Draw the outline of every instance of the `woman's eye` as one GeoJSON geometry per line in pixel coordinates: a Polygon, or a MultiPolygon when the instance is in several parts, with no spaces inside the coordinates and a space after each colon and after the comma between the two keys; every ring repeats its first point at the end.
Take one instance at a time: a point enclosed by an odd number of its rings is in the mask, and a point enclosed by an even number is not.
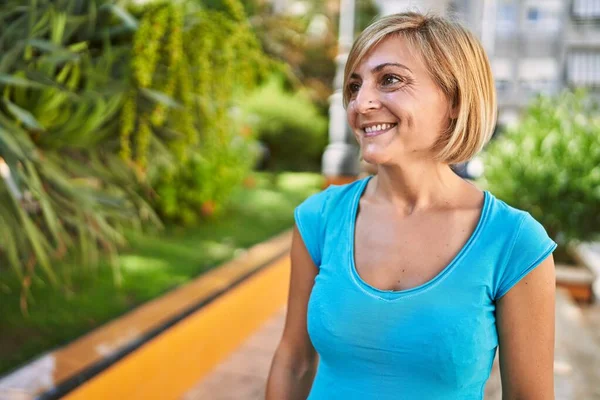
{"type": "Polygon", "coordinates": [[[353,94],[357,93],[359,91],[360,87],[361,86],[357,83],[350,83],[348,86],[349,92],[353,94]]]}
{"type": "Polygon", "coordinates": [[[396,84],[402,81],[397,77],[393,75],[387,75],[383,78],[382,82],[384,86],[387,86],[396,84]]]}

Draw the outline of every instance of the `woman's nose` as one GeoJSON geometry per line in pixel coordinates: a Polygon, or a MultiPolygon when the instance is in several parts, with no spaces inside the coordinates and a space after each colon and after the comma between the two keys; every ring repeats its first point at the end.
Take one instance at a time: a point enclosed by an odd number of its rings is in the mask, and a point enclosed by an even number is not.
{"type": "Polygon", "coordinates": [[[363,85],[359,90],[356,96],[356,108],[358,112],[363,113],[379,108],[380,104],[379,100],[376,95],[375,91],[363,85]]]}

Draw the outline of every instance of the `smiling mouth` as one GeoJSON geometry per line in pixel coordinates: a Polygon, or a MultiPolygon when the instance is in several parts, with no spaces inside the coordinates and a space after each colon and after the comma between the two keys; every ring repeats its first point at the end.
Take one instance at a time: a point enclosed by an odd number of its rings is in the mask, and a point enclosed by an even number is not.
{"type": "Polygon", "coordinates": [[[386,123],[382,124],[380,124],[367,127],[363,129],[364,135],[366,137],[372,137],[380,135],[387,132],[388,131],[397,125],[396,123],[392,124],[386,123]]]}

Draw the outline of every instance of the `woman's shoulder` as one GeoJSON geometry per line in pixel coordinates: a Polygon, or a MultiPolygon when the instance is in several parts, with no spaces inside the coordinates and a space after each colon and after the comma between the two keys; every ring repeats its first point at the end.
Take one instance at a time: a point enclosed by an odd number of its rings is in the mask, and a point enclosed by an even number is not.
{"type": "Polygon", "coordinates": [[[538,265],[556,249],[556,244],[548,234],[543,225],[528,212],[510,205],[492,195],[488,192],[490,200],[488,228],[485,239],[486,246],[497,249],[501,257],[495,275],[494,298],[499,299],[524,276],[538,265]]]}
{"type": "Polygon", "coordinates": [[[337,209],[345,203],[348,204],[351,199],[356,195],[358,191],[367,181],[370,178],[368,177],[345,184],[337,185],[331,184],[324,190],[308,197],[299,207],[305,208],[322,214],[330,209],[337,209]]]}
{"type": "Polygon", "coordinates": [[[331,221],[339,221],[338,217],[344,213],[353,198],[353,194],[358,193],[361,185],[367,183],[362,179],[351,183],[342,185],[331,185],[324,190],[310,196],[295,208],[294,215],[296,224],[306,246],[315,264],[319,266],[321,262],[322,245],[325,237],[328,225],[332,223],[331,221]]]}
{"type": "Polygon", "coordinates": [[[487,192],[490,198],[488,222],[489,231],[494,233],[497,237],[504,234],[512,238],[511,242],[517,247],[524,246],[529,246],[535,242],[544,242],[549,244],[553,243],[548,234],[544,226],[533,216],[527,211],[513,206],[498,198],[489,192],[487,192]]]}
{"type": "Polygon", "coordinates": [[[489,213],[488,219],[502,225],[510,225],[512,226],[521,224],[524,220],[529,218],[533,219],[529,212],[526,211],[513,206],[507,203],[494,195],[493,193],[486,191],[489,198],[488,215],[489,213]]]}

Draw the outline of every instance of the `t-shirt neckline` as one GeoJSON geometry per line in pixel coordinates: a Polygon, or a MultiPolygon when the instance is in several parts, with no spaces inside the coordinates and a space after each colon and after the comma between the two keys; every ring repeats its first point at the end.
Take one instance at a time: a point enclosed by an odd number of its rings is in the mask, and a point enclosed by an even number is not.
{"type": "Polygon", "coordinates": [[[479,235],[485,222],[490,201],[490,193],[484,190],[484,201],[477,224],[466,243],[450,262],[432,279],[420,285],[411,288],[400,290],[384,290],[374,287],[363,280],[356,269],[355,260],[355,238],[356,220],[360,199],[373,175],[363,179],[357,187],[356,191],[352,199],[350,210],[349,248],[350,250],[350,272],[353,279],[357,286],[368,294],[384,300],[393,300],[417,294],[427,290],[442,281],[454,268],[465,255],[472,246],[475,240],[479,235]]]}

